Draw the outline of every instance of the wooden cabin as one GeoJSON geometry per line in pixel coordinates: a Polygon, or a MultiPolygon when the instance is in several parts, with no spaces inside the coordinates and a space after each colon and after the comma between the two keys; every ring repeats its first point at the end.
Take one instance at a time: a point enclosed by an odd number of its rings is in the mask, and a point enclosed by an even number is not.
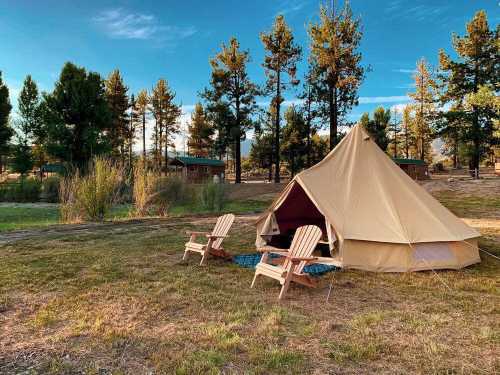
{"type": "Polygon", "coordinates": [[[403,170],[414,180],[422,180],[429,179],[430,177],[428,169],[428,166],[426,162],[422,160],[416,159],[394,158],[394,162],[403,170]]]}
{"type": "Polygon", "coordinates": [[[199,183],[208,181],[212,181],[217,178],[220,182],[224,181],[225,173],[225,164],[222,160],[203,158],[178,156],[171,159],[169,163],[169,171],[177,173],[188,182],[193,183],[199,183]]]}

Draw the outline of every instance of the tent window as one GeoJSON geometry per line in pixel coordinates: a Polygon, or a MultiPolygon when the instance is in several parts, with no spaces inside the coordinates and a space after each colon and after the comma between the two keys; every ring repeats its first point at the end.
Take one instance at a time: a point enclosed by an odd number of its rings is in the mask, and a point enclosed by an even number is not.
{"type": "Polygon", "coordinates": [[[448,242],[438,242],[436,243],[420,243],[413,245],[415,250],[413,256],[416,261],[454,261],[455,259],[453,253],[450,251],[448,242]]]}

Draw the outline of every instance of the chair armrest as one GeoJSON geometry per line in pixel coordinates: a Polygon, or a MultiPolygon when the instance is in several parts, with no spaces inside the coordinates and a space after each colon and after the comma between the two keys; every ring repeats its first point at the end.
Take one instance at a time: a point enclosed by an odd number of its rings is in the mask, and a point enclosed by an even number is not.
{"type": "Polygon", "coordinates": [[[317,258],[315,257],[288,257],[292,263],[298,263],[304,261],[308,262],[311,261],[317,260],[317,258]]]}
{"type": "Polygon", "coordinates": [[[186,234],[189,235],[202,235],[209,234],[209,232],[197,231],[186,231],[186,234]]]}
{"type": "Polygon", "coordinates": [[[209,238],[226,238],[230,236],[226,235],[220,235],[206,234],[206,237],[209,238]]]}
{"type": "Polygon", "coordinates": [[[265,246],[258,249],[256,250],[259,252],[266,252],[280,254],[287,254],[288,252],[288,250],[281,250],[281,249],[270,246],[265,246]]]}

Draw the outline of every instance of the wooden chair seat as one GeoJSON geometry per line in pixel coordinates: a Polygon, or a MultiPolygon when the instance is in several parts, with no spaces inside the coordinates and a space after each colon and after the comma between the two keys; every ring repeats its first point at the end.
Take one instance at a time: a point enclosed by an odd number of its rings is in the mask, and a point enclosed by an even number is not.
{"type": "Polygon", "coordinates": [[[227,259],[232,257],[229,254],[223,250],[222,243],[233,223],[235,216],[232,214],[227,214],[218,218],[215,226],[212,232],[209,233],[205,232],[197,232],[195,231],[187,232],[190,236],[189,240],[185,245],[185,252],[182,260],[186,260],[189,252],[201,253],[202,257],[200,265],[204,264],[209,253],[210,254],[217,257],[221,257],[227,259]],[[196,239],[202,236],[207,239],[207,243],[202,243],[196,242],[196,239]]]}
{"type": "Polygon", "coordinates": [[[310,277],[303,272],[305,265],[317,259],[311,256],[316,246],[322,235],[320,228],[314,225],[308,225],[297,228],[289,250],[287,251],[277,251],[273,248],[264,248],[259,250],[263,252],[261,260],[257,265],[254,277],[251,286],[253,289],[258,275],[263,275],[278,280],[282,286],[279,296],[280,301],[283,297],[292,281],[307,286],[312,287],[316,287],[316,282],[310,277]],[[269,256],[270,253],[278,253],[284,257],[284,261],[280,264],[272,261],[269,256]]]}

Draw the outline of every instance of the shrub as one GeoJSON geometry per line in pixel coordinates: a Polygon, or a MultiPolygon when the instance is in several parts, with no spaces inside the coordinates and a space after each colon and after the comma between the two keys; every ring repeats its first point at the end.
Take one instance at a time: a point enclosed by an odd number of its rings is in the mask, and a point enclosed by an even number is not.
{"type": "Polygon", "coordinates": [[[133,194],[134,211],[134,215],[141,217],[148,215],[151,205],[151,198],[157,189],[158,181],[158,175],[153,171],[148,169],[146,163],[142,157],[134,166],[134,174],[132,196],[133,194]]]}
{"type": "Polygon", "coordinates": [[[123,170],[121,166],[116,166],[111,160],[99,157],[96,157],[92,162],[86,175],[82,176],[77,172],[63,180],[60,187],[61,205],[61,218],[66,222],[70,222],[77,221],[83,218],[91,221],[102,221],[113,205],[118,201],[121,184],[123,177],[123,170]]]}
{"type": "Polygon", "coordinates": [[[182,204],[191,203],[194,199],[194,191],[190,185],[186,183],[184,179],[176,176],[169,176],[167,177],[158,178],[156,186],[156,192],[152,197],[152,201],[156,206],[159,215],[166,215],[169,209],[174,206],[182,204]]]}
{"type": "Polygon", "coordinates": [[[73,175],[67,176],[60,180],[59,193],[59,197],[60,203],[59,208],[61,221],[65,223],[72,223],[81,222],[83,215],[82,209],[83,208],[79,207],[76,195],[78,188],[80,177],[77,170],[73,175]]]}
{"type": "Polygon", "coordinates": [[[41,198],[47,202],[54,203],[59,202],[59,198],[60,178],[56,176],[51,176],[53,177],[49,177],[42,182],[42,191],[41,198]]]}
{"type": "Polygon", "coordinates": [[[39,200],[41,189],[41,184],[38,180],[31,178],[23,178],[18,182],[14,183],[4,184],[0,189],[0,199],[5,201],[16,202],[36,202],[39,200]]]}
{"type": "Polygon", "coordinates": [[[201,207],[209,211],[214,211],[218,212],[222,210],[224,206],[226,198],[224,184],[217,184],[210,182],[205,184],[200,187],[199,196],[199,202],[201,207]]]}

